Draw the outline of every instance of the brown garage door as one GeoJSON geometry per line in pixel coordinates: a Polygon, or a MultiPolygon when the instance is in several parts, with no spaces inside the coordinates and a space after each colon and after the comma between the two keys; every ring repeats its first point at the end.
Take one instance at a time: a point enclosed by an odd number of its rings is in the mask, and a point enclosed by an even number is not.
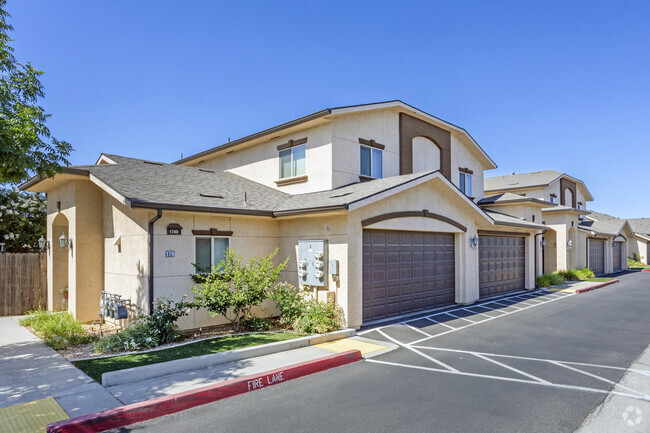
{"type": "Polygon", "coordinates": [[[604,263],[605,259],[604,254],[605,243],[604,240],[593,239],[589,239],[589,247],[588,249],[589,255],[588,259],[589,267],[596,275],[600,275],[604,274],[604,263]]]}
{"type": "Polygon", "coordinates": [[[518,290],[525,289],[525,237],[480,235],[479,240],[479,297],[485,297],[518,290]]]}
{"type": "Polygon", "coordinates": [[[453,234],[424,232],[376,230],[363,230],[363,321],[365,322],[453,303],[455,299],[455,251],[453,234]]]}
{"type": "Polygon", "coordinates": [[[622,270],[622,250],[623,242],[614,242],[613,253],[613,268],[614,272],[622,270]]]}

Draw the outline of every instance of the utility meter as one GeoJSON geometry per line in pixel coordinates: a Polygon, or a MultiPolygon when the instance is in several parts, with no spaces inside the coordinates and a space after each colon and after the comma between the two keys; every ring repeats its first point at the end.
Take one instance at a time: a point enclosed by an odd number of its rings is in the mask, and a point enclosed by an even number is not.
{"type": "Polygon", "coordinates": [[[327,240],[300,240],[298,243],[298,272],[301,283],[308,286],[323,287],[327,286],[328,283],[327,268],[324,263],[327,263],[327,240]],[[304,270],[304,274],[300,273],[304,270]]]}

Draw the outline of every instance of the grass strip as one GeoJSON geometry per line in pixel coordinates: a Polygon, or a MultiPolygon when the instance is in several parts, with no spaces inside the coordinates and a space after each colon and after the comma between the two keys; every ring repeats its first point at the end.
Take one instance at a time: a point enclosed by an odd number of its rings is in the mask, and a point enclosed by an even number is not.
{"type": "Polygon", "coordinates": [[[614,280],[614,278],[604,278],[600,277],[602,278],[591,278],[586,280],[586,281],[591,282],[609,282],[614,280]]]}
{"type": "Polygon", "coordinates": [[[75,366],[83,371],[96,381],[100,382],[103,373],[180,359],[204,355],[287,340],[305,336],[304,334],[282,332],[278,333],[252,334],[220,337],[189,344],[143,353],[138,353],[95,359],[76,361],[72,362],[75,366]]]}

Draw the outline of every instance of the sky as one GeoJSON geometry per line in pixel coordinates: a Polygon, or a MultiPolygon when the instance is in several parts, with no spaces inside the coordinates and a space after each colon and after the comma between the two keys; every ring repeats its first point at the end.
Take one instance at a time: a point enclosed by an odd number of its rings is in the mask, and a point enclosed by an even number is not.
{"type": "Polygon", "coordinates": [[[93,164],[102,152],[169,162],[258,131],[325,108],[398,99],[466,129],[500,167],[484,174],[491,176],[549,169],[564,172],[585,182],[595,199],[587,207],[624,218],[650,217],[650,200],[642,198],[650,186],[650,2],[550,1],[242,1],[8,0],[16,57],[44,71],[45,98],[41,103],[52,116],[48,124],[54,136],[73,144],[72,164],[93,164]]]}

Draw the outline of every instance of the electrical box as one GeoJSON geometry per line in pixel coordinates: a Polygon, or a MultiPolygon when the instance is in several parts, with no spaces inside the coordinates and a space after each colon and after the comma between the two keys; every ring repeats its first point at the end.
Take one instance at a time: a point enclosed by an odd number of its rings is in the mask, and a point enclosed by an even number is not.
{"type": "Polygon", "coordinates": [[[338,276],[339,274],[339,261],[334,259],[335,260],[329,260],[329,271],[330,275],[334,276],[338,276]]]}
{"type": "Polygon", "coordinates": [[[328,269],[325,265],[327,262],[327,240],[302,240],[298,242],[298,269],[299,283],[303,285],[319,287],[324,287],[328,285],[328,269]]]}

